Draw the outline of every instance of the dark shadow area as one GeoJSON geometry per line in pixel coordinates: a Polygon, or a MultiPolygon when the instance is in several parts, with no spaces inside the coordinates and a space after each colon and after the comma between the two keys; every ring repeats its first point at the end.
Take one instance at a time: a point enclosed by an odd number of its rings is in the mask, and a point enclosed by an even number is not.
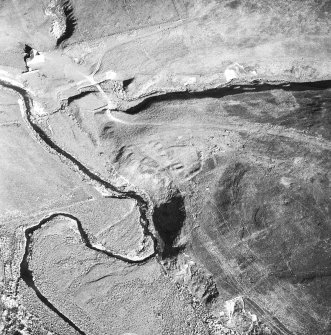
{"type": "Polygon", "coordinates": [[[24,49],[24,53],[25,53],[28,58],[29,56],[32,51],[32,47],[28,46],[30,45],[25,44],[24,49]]]}
{"type": "Polygon", "coordinates": [[[62,6],[66,19],[66,28],[64,33],[57,41],[56,46],[59,47],[62,43],[63,42],[72,36],[75,30],[77,23],[76,19],[73,14],[73,9],[71,4],[69,0],[65,0],[67,1],[64,1],[62,6]]]}
{"type": "Polygon", "coordinates": [[[30,57],[33,49],[29,45],[25,44],[24,49],[24,61],[26,70],[22,72],[26,72],[30,70],[29,69],[27,65],[27,61],[30,57]]]}
{"type": "Polygon", "coordinates": [[[82,98],[90,94],[92,94],[95,92],[91,91],[82,91],[84,92],[80,92],[80,93],[69,97],[67,101],[68,101],[68,105],[70,105],[73,101],[78,100],[81,98],[82,98]]]}
{"type": "Polygon", "coordinates": [[[163,242],[164,243],[163,250],[161,250],[162,257],[172,257],[178,254],[181,248],[179,247],[174,247],[173,245],[176,239],[179,235],[184,223],[186,216],[184,201],[183,197],[179,194],[177,194],[167,202],[162,204],[159,206],[154,208],[153,219],[154,224],[155,228],[163,242]]]}
{"type": "Polygon", "coordinates": [[[226,96],[252,92],[265,92],[277,89],[294,92],[315,91],[324,90],[331,87],[331,80],[324,80],[326,81],[304,82],[293,82],[276,84],[272,84],[256,81],[246,84],[234,84],[227,86],[222,86],[201,91],[191,91],[169,92],[159,95],[148,97],[136,105],[126,110],[120,110],[126,113],[133,115],[153,106],[153,104],[164,102],[169,102],[179,100],[187,100],[211,98],[219,99],[226,96]]]}
{"type": "Polygon", "coordinates": [[[130,79],[123,80],[123,89],[126,91],[127,90],[129,85],[134,81],[134,78],[130,78],[130,79]]]}

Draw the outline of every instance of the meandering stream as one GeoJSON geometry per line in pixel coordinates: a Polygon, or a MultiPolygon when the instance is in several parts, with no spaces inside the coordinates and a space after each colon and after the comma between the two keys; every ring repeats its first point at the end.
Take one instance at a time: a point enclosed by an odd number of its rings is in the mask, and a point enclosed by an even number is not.
{"type": "Polygon", "coordinates": [[[81,335],[86,333],[81,329],[71,320],[67,317],[51,302],[42,293],[36,285],[33,278],[33,273],[29,265],[29,257],[31,250],[33,233],[49,222],[54,218],[58,216],[62,216],[73,220],[76,222],[78,230],[85,245],[92,250],[105,254],[108,256],[130,264],[143,263],[155,256],[157,253],[157,241],[153,233],[149,230],[148,211],[150,210],[148,201],[141,195],[132,190],[125,191],[121,190],[91,171],[79,161],[52,141],[40,127],[33,121],[31,116],[32,100],[28,92],[24,89],[7,82],[0,80],[0,85],[5,88],[12,90],[19,94],[23,100],[26,113],[26,120],[29,124],[37,137],[39,137],[44,143],[58,154],[68,160],[85,175],[91,180],[116,193],[115,197],[123,199],[132,199],[136,201],[140,212],[140,223],[145,236],[150,237],[154,244],[154,252],[140,259],[133,259],[93,246],[90,241],[79,219],[72,215],[67,213],[54,213],[44,218],[34,226],[26,228],[25,233],[25,251],[20,266],[20,277],[35,293],[40,300],[70,326],[76,330],[81,335]]]}

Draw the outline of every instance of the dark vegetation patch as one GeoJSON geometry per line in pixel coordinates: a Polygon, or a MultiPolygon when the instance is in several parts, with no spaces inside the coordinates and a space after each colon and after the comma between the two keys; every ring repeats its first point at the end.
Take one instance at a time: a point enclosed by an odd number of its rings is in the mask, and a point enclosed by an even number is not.
{"type": "Polygon", "coordinates": [[[213,157],[210,157],[206,159],[204,163],[203,170],[206,172],[213,170],[216,166],[213,157]]]}
{"type": "Polygon", "coordinates": [[[295,94],[296,99],[300,105],[294,112],[277,119],[272,123],[287,127],[296,128],[300,130],[307,130],[315,135],[320,135],[329,140],[331,139],[331,94],[330,90],[328,90],[319,94],[314,94],[314,92],[308,92],[304,94],[300,93],[295,94]]]}
{"type": "MultiPolygon", "coordinates": [[[[106,122],[102,127],[99,135],[102,140],[111,139],[115,136],[115,127],[113,122],[106,122]]],[[[123,154],[124,148],[125,147],[121,148],[119,153],[117,157],[116,155],[116,160],[118,160],[123,154]]]]}
{"type": "Polygon", "coordinates": [[[236,9],[240,6],[241,2],[241,0],[236,0],[232,1],[226,4],[225,7],[230,7],[232,9],[236,9]]]}
{"type": "Polygon", "coordinates": [[[224,172],[221,178],[218,183],[216,191],[214,195],[214,200],[218,210],[217,211],[218,218],[221,223],[223,223],[229,219],[232,209],[240,199],[242,194],[242,188],[240,183],[243,177],[248,170],[248,166],[238,162],[233,165],[229,166],[224,172]]]}

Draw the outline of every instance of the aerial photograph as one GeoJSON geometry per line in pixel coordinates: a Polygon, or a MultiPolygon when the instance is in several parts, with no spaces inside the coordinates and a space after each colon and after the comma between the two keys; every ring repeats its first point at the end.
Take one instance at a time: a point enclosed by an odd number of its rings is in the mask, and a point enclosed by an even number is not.
{"type": "Polygon", "coordinates": [[[331,0],[0,0],[0,335],[331,335],[331,0]]]}

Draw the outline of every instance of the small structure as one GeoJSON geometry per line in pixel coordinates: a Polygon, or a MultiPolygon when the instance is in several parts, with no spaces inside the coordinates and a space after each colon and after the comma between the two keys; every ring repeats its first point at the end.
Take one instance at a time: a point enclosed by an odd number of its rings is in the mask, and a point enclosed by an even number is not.
{"type": "Polygon", "coordinates": [[[27,71],[28,72],[30,72],[37,69],[39,65],[45,62],[45,58],[43,54],[27,45],[25,45],[24,54],[24,60],[26,65],[27,71]]]}

